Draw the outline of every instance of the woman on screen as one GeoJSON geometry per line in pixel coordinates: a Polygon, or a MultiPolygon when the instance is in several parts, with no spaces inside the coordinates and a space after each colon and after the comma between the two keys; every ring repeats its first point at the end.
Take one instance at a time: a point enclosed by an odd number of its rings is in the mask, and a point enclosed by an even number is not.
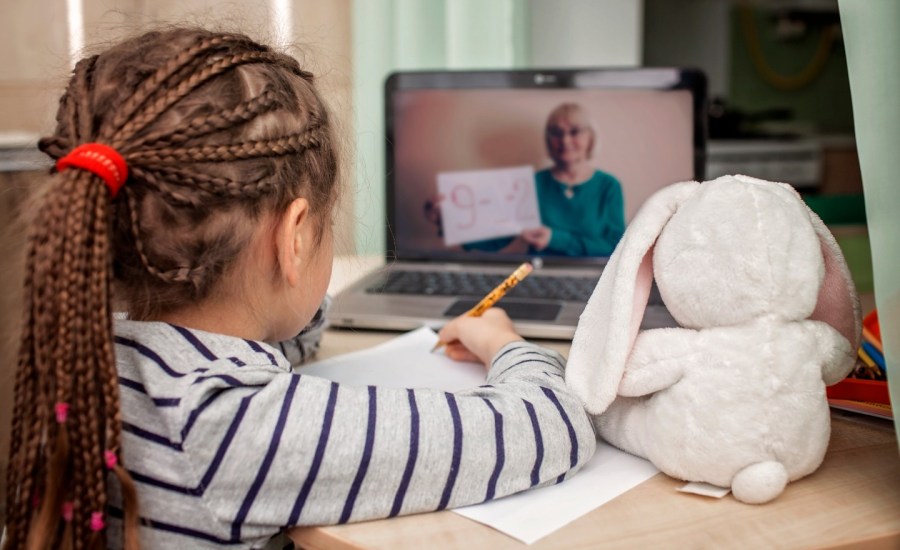
{"type": "Polygon", "coordinates": [[[535,182],[543,227],[525,231],[520,236],[532,250],[540,253],[573,256],[610,256],[625,229],[623,193],[619,181],[613,176],[594,167],[591,161],[596,141],[595,131],[584,108],[575,103],[562,103],[549,114],[545,129],[545,144],[554,166],[535,173],[535,182]]]}
{"type": "MultiPolygon", "coordinates": [[[[516,236],[464,243],[465,250],[498,252],[516,254],[538,254],[580,257],[589,256],[610,256],[625,229],[624,204],[621,186],[617,178],[594,167],[591,161],[596,142],[596,133],[584,108],[577,103],[563,103],[555,108],[548,117],[545,127],[545,145],[553,165],[534,174],[542,227],[526,230],[516,236]]],[[[435,201],[425,203],[425,215],[440,228],[440,212],[435,201]]]]}

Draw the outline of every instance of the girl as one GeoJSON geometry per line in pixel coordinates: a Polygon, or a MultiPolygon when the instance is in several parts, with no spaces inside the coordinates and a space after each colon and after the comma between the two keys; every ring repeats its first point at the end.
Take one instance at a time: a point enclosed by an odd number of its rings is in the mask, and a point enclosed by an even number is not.
{"type": "Polygon", "coordinates": [[[487,385],[461,393],[346,386],[294,372],[285,357],[264,342],[289,338],[310,322],[325,294],[332,263],[332,209],[337,197],[337,158],[330,120],[309,75],[292,59],[239,35],[180,29],[146,34],[79,63],[59,106],[55,136],[42,140],[41,148],[58,161],[29,236],[23,339],[19,356],[8,486],[7,548],[113,547],[178,548],[259,547],[287,526],[339,523],[451,508],[562,481],[590,458],[595,442],[590,421],[563,383],[561,356],[522,341],[503,312],[492,310],[480,318],[457,318],[440,332],[452,358],[478,359],[489,366],[487,385]],[[112,296],[121,301],[128,318],[112,322],[112,296]]]}

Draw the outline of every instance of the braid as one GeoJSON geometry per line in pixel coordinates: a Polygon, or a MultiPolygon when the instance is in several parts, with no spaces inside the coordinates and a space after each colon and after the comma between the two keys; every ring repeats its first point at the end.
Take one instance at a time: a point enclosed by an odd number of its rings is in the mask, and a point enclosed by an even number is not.
{"type": "MultiPolygon", "coordinates": [[[[151,191],[158,193],[169,203],[176,206],[198,208],[202,207],[204,196],[186,191],[178,185],[167,181],[160,170],[147,170],[138,166],[134,166],[131,171],[134,178],[140,178],[151,191]]],[[[219,180],[216,176],[204,175],[198,177],[192,177],[191,181],[197,184],[197,189],[201,189],[211,182],[206,180],[219,180]]],[[[137,213],[132,213],[129,206],[129,221],[131,226],[138,222],[134,217],[137,213]]]]}
{"type": "MultiPolygon", "coordinates": [[[[39,548],[69,546],[83,549],[96,534],[88,530],[90,511],[104,511],[106,498],[105,472],[102,457],[108,431],[106,427],[109,408],[105,402],[111,392],[117,397],[116,377],[109,379],[115,368],[111,352],[112,336],[109,323],[85,322],[89,319],[109,318],[109,194],[98,177],[83,171],[66,171],[54,179],[29,237],[24,334],[19,355],[14,426],[16,439],[10,450],[13,476],[8,494],[10,531],[9,548],[18,548],[27,543],[39,548]],[[70,499],[74,504],[72,525],[63,525],[61,503],[70,499]],[[41,499],[36,517],[31,511],[32,493],[41,499]]],[[[77,74],[72,83],[69,105],[86,104],[77,100],[87,79],[77,74]]],[[[88,120],[83,112],[77,120],[88,120]]]]}
{"type": "MultiPolygon", "coordinates": [[[[35,463],[28,460],[26,453],[33,446],[13,444],[10,448],[10,456],[8,465],[6,505],[8,530],[7,535],[11,548],[20,547],[24,542],[27,531],[27,516],[23,511],[30,512],[33,488],[30,467],[35,463]]],[[[34,379],[31,372],[20,366],[17,370],[14,404],[14,411],[22,411],[22,414],[14,414],[11,432],[11,442],[28,441],[35,425],[31,423],[27,423],[22,420],[36,416],[36,401],[26,398],[34,393],[34,379]]],[[[26,327],[22,345],[24,354],[30,354],[33,343],[30,332],[26,327]]],[[[19,364],[31,358],[22,357],[19,364]]]]}
{"type": "Polygon", "coordinates": [[[101,133],[101,138],[108,139],[117,133],[134,115],[139,108],[151,97],[163,88],[163,84],[171,77],[201,55],[230,43],[235,44],[252,45],[250,40],[237,35],[220,35],[204,37],[195,45],[178,54],[166,65],[146,79],[140,85],[115,114],[107,127],[107,130],[101,133]]]}
{"type": "Polygon", "coordinates": [[[71,85],[67,88],[66,100],[62,107],[64,116],[62,118],[64,122],[63,130],[70,141],[74,141],[78,136],[81,125],[79,119],[79,111],[83,103],[79,97],[85,91],[80,88],[84,85],[85,60],[80,60],[76,65],[73,73],[71,85]]]}
{"type": "Polygon", "coordinates": [[[52,158],[57,159],[63,157],[67,152],[73,148],[69,140],[61,136],[54,136],[50,137],[41,138],[38,143],[38,149],[52,158]]]}
{"type": "Polygon", "coordinates": [[[186,128],[171,132],[167,129],[158,130],[136,140],[135,144],[149,148],[179,145],[189,140],[204,136],[242,124],[278,106],[276,95],[271,87],[267,87],[260,95],[252,98],[238,105],[232,113],[215,113],[204,119],[200,118],[192,120],[186,128]]]}
{"type": "Polygon", "coordinates": [[[241,182],[196,171],[179,168],[173,165],[164,165],[152,170],[138,168],[134,170],[135,175],[145,179],[150,186],[166,196],[174,204],[181,205],[200,206],[203,202],[203,197],[193,193],[180,192],[179,189],[189,189],[193,191],[199,191],[206,195],[225,198],[245,198],[256,199],[271,192],[278,183],[276,179],[269,177],[264,177],[248,182],[241,182]]]}
{"type": "MultiPolygon", "coordinates": [[[[60,523],[62,503],[81,490],[80,476],[74,476],[69,484],[63,477],[71,469],[73,454],[77,457],[81,447],[95,442],[82,430],[77,430],[84,425],[84,411],[92,411],[92,407],[83,407],[77,402],[78,396],[91,393],[91,388],[82,382],[78,369],[84,349],[82,343],[84,331],[81,320],[88,309],[84,308],[84,291],[88,256],[85,244],[89,234],[77,229],[85,225],[88,195],[81,193],[70,193],[71,198],[64,203],[65,214],[62,218],[67,229],[72,228],[70,241],[60,250],[61,260],[59,282],[59,303],[57,336],[59,345],[52,347],[52,362],[50,366],[55,387],[52,403],[57,407],[64,403],[74,407],[63,423],[58,420],[49,424],[48,441],[55,441],[55,447],[47,450],[48,457],[47,480],[44,491],[44,502],[33,530],[37,532],[49,532],[60,523]],[[73,392],[76,382],[80,392],[73,392]],[[77,432],[79,437],[70,437],[77,432]]],[[[68,541],[60,540],[59,544],[68,544],[68,541]]],[[[91,179],[82,174],[81,179],[91,179]]]]}
{"type": "MultiPolygon", "coordinates": [[[[72,232],[72,241],[60,251],[61,259],[59,281],[64,285],[68,280],[73,288],[66,292],[61,292],[58,297],[59,304],[57,337],[59,345],[51,347],[49,368],[53,375],[43,377],[54,383],[53,394],[44,394],[48,401],[53,403],[54,407],[67,406],[71,396],[73,375],[70,364],[72,358],[78,356],[75,351],[79,347],[80,323],[80,313],[84,311],[78,307],[82,297],[77,290],[84,278],[84,263],[85,258],[83,242],[85,234],[76,230],[72,232]]],[[[55,526],[60,523],[62,504],[77,487],[67,485],[64,477],[70,468],[71,452],[74,443],[77,452],[78,443],[83,439],[69,437],[74,424],[81,424],[76,420],[78,415],[73,411],[70,419],[47,424],[45,451],[47,458],[46,481],[42,494],[43,501],[33,527],[33,532],[48,534],[56,530],[55,526]]],[[[64,203],[66,227],[78,227],[83,224],[85,197],[76,193],[72,200],[64,203]]],[[[77,485],[77,475],[72,481],[77,485]]]]}
{"type": "MultiPolygon", "coordinates": [[[[33,438],[32,434],[38,429],[38,423],[24,421],[28,419],[36,419],[38,415],[37,402],[31,398],[36,392],[34,371],[26,367],[33,362],[34,341],[33,328],[29,322],[23,326],[16,376],[14,400],[14,414],[12,423],[6,488],[7,534],[8,548],[17,548],[23,546],[27,535],[27,523],[30,516],[32,496],[34,491],[32,471],[35,464],[33,458],[29,460],[29,451],[36,455],[35,446],[29,443],[33,438]]],[[[34,259],[34,250],[30,248],[26,262],[26,283],[32,279],[34,259]]],[[[23,298],[25,313],[32,310],[31,293],[25,292],[23,298]]]]}
{"type": "MultiPolygon", "coordinates": [[[[73,479],[72,492],[69,498],[73,506],[73,519],[70,523],[72,544],[76,548],[83,548],[86,535],[87,518],[85,512],[86,507],[81,497],[86,494],[86,483],[85,476],[78,476],[73,479]]],[[[77,448],[72,450],[72,471],[87,472],[88,468],[83,455],[82,447],[92,439],[89,433],[90,427],[88,422],[81,421],[78,415],[73,415],[72,426],[67,426],[75,435],[74,439],[81,444],[77,448]]],[[[76,357],[83,357],[85,353],[89,353],[90,343],[79,337],[75,351],[76,357]]],[[[78,315],[76,325],[77,333],[83,333],[88,330],[87,319],[78,315]]],[[[82,302],[78,306],[79,311],[90,311],[82,298],[82,302]]],[[[72,405],[79,408],[86,408],[82,399],[72,405]]],[[[92,391],[88,388],[79,387],[79,396],[85,392],[92,391]]]]}
{"type": "Polygon", "coordinates": [[[215,59],[199,72],[193,72],[172,91],[159,98],[145,111],[139,113],[122,128],[112,141],[114,147],[127,151],[127,140],[158,118],[169,108],[197,87],[214,77],[241,64],[266,62],[277,63],[277,54],[266,51],[251,51],[215,59]]]}
{"type": "Polygon", "coordinates": [[[98,56],[95,55],[81,60],[76,64],[75,73],[75,85],[73,89],[76,93],[73,98],[75,105],[73,110],[76,114],[77,126],[74,125],[69,129],[73,136],[78,136],[83,140],[91,140],[95,132],[93,127],[94,123],[89,94],[90,94],[90,82],[92,75],[98,56]]]}
{"type": "Polygon", "coordinates": [[[141,234],[136,202],[130,192],[128,198],[129,210],[131,222],[131,228],[136,250],[145,269],[152,275],[163,282],[170,283],[191,283],[195,285],[200,281],[200,277],[204,270],[201,268],[192,268],[187,266],[183,266],[173,270],[164,271],[156,268],[148,257],[145,250],[141,234]]]}
{"type": "Polygon", "coordinates": [[[114,358],[111,353],[107,353],[111,346],[112,334],[110,323],[109,292],[109,258],[107,208],[106,190],[103,185],[95,185],[86,191],[91,197],[91,215],[86,225],[89,237],[83,248],[87,251],[86,276],[81,281],[81,295],[94,297],[94,307],[81,311],[86,320],[84,344],[76,372],[80,382],[87,390],[78,393],[78,399],[84,408],[95,413],[85,416],[86,439],[82,438],[85,473],[83,494],[87,495],[87,506],[82,506],[80,527],[87,526],[90,513],[105,512],[106,497],[106,471],[103,465],[103,451],[107,448],[109,409],[105,403],[107,399],[118,398],[118,387],[114,358]],[[98,317],[108,319],[105,323],[96,321],[98,317]]]}
{"type": "Polygon", "coordinates": [[[312,128],[303,132],[270,140],[257,140],[229,145],[211,145],[191,147],[179,149],[171,148],[144,151],[132,154],[131,158],[149,163],[166,164],[176,164],[186,162],[226,162],[263,157],[280,156],[298,153],[310,148],[319,146],[319,128],[312,128]]]}
{"type": "MultiPolygon", "coordinates": [[[[114,354],[111,342],[104,338],[95,348],[102,356],[107,357],[108,372],[100,380],[105,383],[100,394],[105,396],[107,425],[106,426],[106,451],[114,454],[119,462],[121,443],[122,417],[117,373],[114,363],[114,354]]],[[[125,513],[125,526],[132,526],[132,533],[125,532],[125,547],[130,550],[140,550],[134,528],[139,523],[138,502],[134,482],[121,464],[115,464],[112,469],[118,480],[123,500],[122,507],[125,513]]],[[[108,250],[94,255],[95,260],[105,265],[94,265],[90,272],[96,275],[92,279],[93,285],[102,286],[107,282],[96,274],[103,272],[104,268],[108,273],[108,250]]],[[[94,308],[92,319],[97,325],[105,327],[104,333],[112,333],[112,323],[109,315],[101,315],[100,312],[108,308],[110,304],[106,303],[103,308],[94,308]]],[[[108,247],[108,239],[101,242],[104,247],[108,247]]],[[[109,293],[101,293],[107,302],[109,293]]],[[[102,218],[98,215],[93,218],[99,222],[102,218]]],[[[105,506],[98,506],[97,510],[105,510],[105,506]]],[[[101,494],[105,501],[106,494],[104,490],[101,494]]],[[[105,489],[102,483],[101,479],[101,488],[105,489]]]]}

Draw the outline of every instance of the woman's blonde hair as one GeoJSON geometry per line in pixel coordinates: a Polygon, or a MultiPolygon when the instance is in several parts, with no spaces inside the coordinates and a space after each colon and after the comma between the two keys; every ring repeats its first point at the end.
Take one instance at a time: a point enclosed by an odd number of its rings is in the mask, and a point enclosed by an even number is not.
{"type": "Polygon", "coordinates": [[[551,151],[549,129],[557,119],[563,118],[571,122],[581,121],[590,133],[590,140],[587,150],[587,158],[591,158],[593,154],[594,145],[596,141],[596,133],[588,112],[582,105],[572,102],[567,102],[559,105],[550,112],[545,123],[545,145],[548,151],[551,151]]]}
{"type": "Polygon", "coordinates": [[[39,206],[28,237],[23,331],[18,360],[7,491],[7,548],[105,548],[103,522],[107,501],[107,470],[114,472],[122,486],[126,548],[137,548],[139,519],[134,484],[121,461],[121,418],[112,326],[113,287],[133,318],[153,318],[176,307],[208,298],[247,244],[254,227],[265,213],[280,214],[295,197],[306,197],[324,224],[337,198],[337,154],[328,114],[313,84],[313,77],[294,60],[242,35],[191,29],[175,29],[147,33],[79,62],[60,102],[55,134],[40,141],[40,148],[56,160],[83,143],[98,142],[115,148],[127,162],[130,177],[113,199],[100,176],[72,168],[53,174],[40,191],[39,206]]]}

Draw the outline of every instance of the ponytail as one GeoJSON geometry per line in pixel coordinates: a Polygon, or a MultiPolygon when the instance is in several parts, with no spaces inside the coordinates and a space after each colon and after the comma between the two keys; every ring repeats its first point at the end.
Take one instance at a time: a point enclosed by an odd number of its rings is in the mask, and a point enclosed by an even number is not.
{"type": "MultiPolygon", "coordinates": [[[[118,382],[113,351],[111,300],[112,262],[110,248],[110,205],[112,198],[108,159],[77,149],[59,162],[60,171],[51,176],[40,200],[28,237],[24,297],[24,324],[17,365],[15,403],[7,485],[7,549],[104,548],[107,495],[107,469],[103,453],[117,453],[120,448],[121,425],[118,382]]],[[[68,129],[85,127],[89,112],[82,110],[91,61],[81,62],[61,103],[61,115],[69,119],[68,129]]],[[[127,549],[137,548],[137,509],[133,483],[126,471],[117,464],[114,470],[129,498],[125,504],[127,549]]]]}
{"type": "Polygon", "coordinates": [[[327,112],[308,74],[296,61],[240,35],[185,29],[147,33],[79,63],[60,102],[55,135],[40,141],[40,149],[59,162],[43,193],[28,238],[22,339],[18,359],[7,490],[7,542],[4,549],[106,548],[107,481],[114,480],[121,488],[125,549],[138,550],[139,515],[135,485],[122,460],[122,417],[113,342],[112,283],[132,319],[153,319],[168,309],[206,299],[245,247],[262,212],[280,212],[298,196],[306,196],[318,213],[329,213],[337,197],[337,155],[327,112]]]}

